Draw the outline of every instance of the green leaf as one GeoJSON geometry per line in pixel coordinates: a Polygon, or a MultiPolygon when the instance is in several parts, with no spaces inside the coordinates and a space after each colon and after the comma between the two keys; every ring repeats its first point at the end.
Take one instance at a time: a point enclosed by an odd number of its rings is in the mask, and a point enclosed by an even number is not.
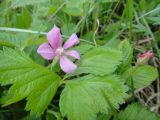
{"type": "Polygon", "coordinates": [[[122,75],[123,79],[125,79],[128,84],[131,85],[131,78],[133,81],[134,88],[140,88],[150,85],[158,76],[158,72],[156,68],[152,66],[146,65],[142,65],[144,66],[140,66],[132,67],[125,71],[122,75]]]}
{"type": "Polygon", "coordinates": [[[36,5],[38,6],[34,7],[33,11],[35,12],[32,13],[32,17],[33,19],[31,24],[31,28],[30,29],[38,31],[48,31],[54,26],[49,23],[51,22],[46,22],[46,18],[45,20],[44,18],[48,17],[48,12],[50,8],[49,5],[50,7],[50,2],[47,2],[47,3],[36,5]]]}
{"type": "Polygon", "coordinates": [[[156,17],[149,17],[146,19],[150,20],[148,21],[154,25],[160,25],[160,21],[158,20],[160,20],[160,16],[156,17]]]}
{"type": "Polygon", "coordinates": [[[66,3],[66,5],[63,9],[63,13],[64,12],[70,15],[75,16],[81,16],[83,13],[83,1],[72,0],[68,0],[66,3]]]}
{"type": "Polygon", "coordinates": [[[100,114],[98,115],[96,120],[110,120],[113,114],[109,113],[111,114],[100,114]]]}
{"type": "Polygon", "coordinates": [[[36,35],[32,34],[27,33],[29,34],[23,33],[13,33],[7,32],[9,33],[5,32],[0,32],[0,45],[3,46],[14,47],[18,47],[19,48],[24,47],[28,40],[31,40],[29,39],[36,37],[34,36],[36,35]]]}
{"type": "Polygon", "coordinates": [[[19,120],[41,120],[41,118],[39,117],[34,116],[32,115],[33,116],[28,115],[19,120]]]}
{"type": "Polygon", "coordinates": [[[109,74],[115,71],[117,67],[121,62],[122,58],[122,53],[119,51],[113,49],[109,49],[101,47],[97,48],[94,48],[85,54],[81,57],[81,61],[79,65],[78,69],[76,73],[90,73],[98,75],[104,75],[109,74]]]}
{"type": "Polygon", "coordinates": [[[75,47],[74,46],[74,50],[76,50],[82,55],[91,50],[92,50],[93,46],[88,44],[81,44],[83,45],[79,45],[75,47]]]}
{"type": "MultiPolygon", "coordinates": [[[[87,44],[81,44],[83,45],[79,45],[75,47],[74,46],[74,50],[76,50],[81,54],[79,55],[83,55],[87,52],[91,51],[94,47],[94,46],[87,44]]],[[[72,74],[67,74],[63,77],[66,78],[71,77],[77,74],[78,74],[80,73],[76,72],[72,74]]]]}
{"type": "Polygon", "coordinates": [[[32,18],[30,13],[28,9],[24,8],[23,8],[20,13],[15,13],[13,16],[13,27],[18,28],[16,27],[21,28],[25,29],[23,28],[29,28],[31,24],[32,18]]]}
{"type": "Polygon", "coordinates": [[[93,42],[92,41],[94,32],[93,31],[89,31],[87,32],[82,36],[80,37],[85,40],[93,42]]]}
{"type": "Polygon", "coordinates": [[[153,113],[151,112],[141,105],[137,103],[136,103],[129,105],[124,111],[120,112],[114,120],[159,120],[158,116],[157,116],[153,113]]]}
{"type": "Polygon", "coordinates": [[[76,33],[79,31],[77,27],[76,29],[76,25],[72,23],[67,23],[63,25],[61,29],[62,33],[62,34],[70,36],[71,34],[76,33]]]}
{"type": "Polygon", "coordinates": [[[21,41],[18,41],[15,34],[8,33],[2,32],[0,34],[0,45],[3,46],[9,46],[12,47],[17,46],[21,43],[18,43],[21,41]]]}
{"type": "Polygon", "coordinates": [[[64,6],[63,11],[64,12],[70,15],[75,16],[84,16],[88,13],[89,9],[89,6],[93,4],[95,2],[92,0],[83,0],[79,1],[75,0],[69,0],[65,1],[66,3],[65,8],[64,6]]]}
{"type": "MultiPolygon", "coordinates": [[[[35,91],[31,93],[27,99],[28,101],[26,106],[26,110],[29,110],[27,111],[31,110],[31,114],[33,113],[34,115],[34,113],[38,114],[42,114],[40,113],[45,110],[47,106],[45,105],[48,105],[55,94],[58,88],[59,84],[59,80],[54,81],[54,83],[51,79],[50,81],[46,82],[45,80],[44,83],[38,86],[36,86],[38,87],[33,90],[35,91]]],[[[49,78],[47,79],[49,80],[49,78]]]]}
{"type": "Polygon", "coordinates": [[[123,72],[125,69],[126,71],[126,67],[127,69],[130,65],[131,66],[132,59],[133,55],[133,50],[128,40],[125,40],[121,42],[119,46],[119,48],[122,52],[123,58],[123,60],[121,64],[119,69],[121,69],[118,71],[123,72]]]}
{"type": "Polygon", "coordinates": [[[35,0],[26,0],[28,1],[24,0],[12,0],[12,8],[22,7],[28,5],[32,5],[41,3],[45,2],[49,2],[49,0],[37,0],[39,1],[35,0]]]}
{"type": "Polygon", "coordinates": [[[67,116],[68,120],[92,120],[96,119],[98,113],[108,113],[108,111],[114,108],[118,109],[119,105],[120,104],[124,102],[124,98],[128,95],[126,93],[128,89],[118,77],[114,75],[99,77],[101,76],[88,75],[86,76],[74,79],[70,81],[66,81],[66,85],[60,97],[60,110],[63,116],[67,116]]]}
{"type": "Polygon", "coordinates": [[[147,28],[146,29],[146,25],[145,27],[144,25],[139,23],[138,25],[133,25],[134,28],[133,31],[138,33],[142,33],[149,34],[149,32],[147,28]]]}
{"type": "Polygon", "coordinates": [[[50,102],[54,96],[57,89],[59,85],[60,79],[60,77],[56,74],[44,67],[33,62],[25,53],[20,51],[7,48],[4,48],[4,50],[0,52],[0,84],[3,85],[8,85],[13,84],[8,91],[6,95],[2,97],[1,102],[6,106],[19,101],[27,97],[27,101],[26,110],[31,110],[31,114],[33,114],[40,115],[47,107],[50,102]]]}
{"type": "Polygon", "coordinates": [[[148,65],[142,65],[144,66],[134,67],[133,68],[132,72],[133,71],[132,75],[133,83],[135,88],[139,88],[150,85],[158,76],[158,73],[156,68],[148,65]]]}
{"type": "Polygon", "coordinates": [[[82,10],[80,8],[74,7],[66,7],[68,8],[64,8],[63,11],[68,14],[74,16],[81,16],[82,14],[82,10]]]}

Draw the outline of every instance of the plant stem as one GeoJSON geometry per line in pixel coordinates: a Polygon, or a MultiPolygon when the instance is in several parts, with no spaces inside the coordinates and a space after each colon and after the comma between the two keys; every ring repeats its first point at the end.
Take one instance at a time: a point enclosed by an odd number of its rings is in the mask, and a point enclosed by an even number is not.
{"type": "Polygon", "coordinates": [[[97,31],[98,33],[99,24],[99,20],[97,18],[97,25],[98,23],[97,28],[95,31],[93,35],[93,41],[95,45],[95,47],[97,47],[96,38],[95,38],[97,31]]]}
{"type": "Polygon", "coordinates": [[[93,26],[93,31],[95,31],[97,27],[97,20],[99,16],[100,7],[100,3],[98,2],[96,2],[96,8],[94,21],[93,26]]]}
{"type": "Polygon", "coordinates": [[[56,65],[59,60],[59,56],[57,56],[53,59],[52,63],[48,66],[49,69],[50,67],[52,71],[52,68],[56,65]]]}
{"type": "MultiPolygon", "coordinates": [[[[5,27],[0,27],[0,31],[7,31],[16,32],[29,33],[33,34],[46,35],[47,33],[48,32],[43,32],[30,30],[24,29],[13,28],[5,27]]],[[[88,41],[90,40],[81,39],[80,40],[89,44],[95,45],[93,44],[95,43],[88,41]]],[[[70,36],[62,35],[62,37],[67,38],[71,37],[70,36]]]]}

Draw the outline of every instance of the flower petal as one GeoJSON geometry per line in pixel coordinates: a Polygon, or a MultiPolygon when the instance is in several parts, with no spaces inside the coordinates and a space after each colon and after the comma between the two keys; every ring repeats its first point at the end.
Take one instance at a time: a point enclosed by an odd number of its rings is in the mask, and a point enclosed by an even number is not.
{"type": "Polygon", "coordinates": [[[65,56],[61,56],[60,59],[60,66],[62,70],[66,73],[73,73],[77,68],[77,66],[70,60],[65,56]]]}
{"type": "Polygon", "coordinates": [[[50,44],[53,49],[56,49],[62,45],[62,39],[61,35],[60,30],[57,26],[53,26],[55,27],[47,33],[47,38],[50,44]]]}
{"type": "Polygon", "coordinates": [[[72,57],[76,59],[78,59],[78,62],[80,60],[80,56],[79,52],[78,52],[75,50],[70,50],[72,51],[65,52],[65,54],[72,57]]]}
{"type": "Polygon", "coordinates": [[[79,43],[80,42],[79,39],[76,34],[72,34],[70,37],[65,43],[63,47],[65,49],[71,48],[73,46],[79,43]]]}
{"type": "Polygon", "coordinates": [[[52,60],[54,58],[55,54],[54,50],[52,49],[48,43],[43,43],[42,46],[41,44],[37,50],[37,53],[41,55],[44,59],[48,60],[52,60]]]}

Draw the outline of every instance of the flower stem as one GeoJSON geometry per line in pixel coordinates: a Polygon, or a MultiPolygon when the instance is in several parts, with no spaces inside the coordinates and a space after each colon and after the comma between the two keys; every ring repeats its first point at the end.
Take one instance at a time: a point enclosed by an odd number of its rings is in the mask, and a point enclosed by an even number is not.
{"type": "Polygon", "coordinates": [[[51,64],[48,65],[48,69],[49,67],[52,71],[52,68],[56,65],[59,60],[59,56],[56,56],[53,60],[51,64]]]}

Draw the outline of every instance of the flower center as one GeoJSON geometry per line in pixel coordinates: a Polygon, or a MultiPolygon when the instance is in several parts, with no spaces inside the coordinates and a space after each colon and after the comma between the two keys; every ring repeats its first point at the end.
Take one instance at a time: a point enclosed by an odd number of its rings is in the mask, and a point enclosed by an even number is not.
{"type": "Polygon", "coordinates": [[[60,47],[61,48],[57,48],[56,53],[56,55],[60,56],[64,53],[64,49],[60,47]]]}

